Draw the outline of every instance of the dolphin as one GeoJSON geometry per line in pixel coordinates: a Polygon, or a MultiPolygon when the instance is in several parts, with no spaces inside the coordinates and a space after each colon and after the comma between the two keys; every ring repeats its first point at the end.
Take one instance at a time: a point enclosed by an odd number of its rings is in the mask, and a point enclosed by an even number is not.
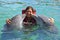
{"type": "Polygon", "coordinates": [[[41,28],[46,31],[52,33],[58,33],[58,29],[56,28],[55,24],[50,22],[48,17],[47,17],[43,15],[39,15],[37,16],[38,15],[34,16],[35,20],[36,20],[38,25],[40,25],[39,29],[40,28],[41,28]]]}

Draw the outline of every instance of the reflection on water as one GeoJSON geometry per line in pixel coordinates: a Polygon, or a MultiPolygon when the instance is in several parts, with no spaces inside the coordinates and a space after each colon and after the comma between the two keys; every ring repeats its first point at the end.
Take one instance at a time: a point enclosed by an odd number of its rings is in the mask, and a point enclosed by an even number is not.
{"type": "Polygon", "coordinates": [[[58,0],[49,0],[51,1],[45,0],[26,0],[28,1],[24,0],[19,1],[21,0],[16,1],[18,0],[9,0],[11,1],[7,0],[0,0],[0,37],[1,39],[0,40],[60,40],[60,17],[59,19],[60,15],[59,12],[60,14],[60,1],[58,0]],[[22,32],[24,31],[19,31],[19,32],[15,30],[16,31],[8,32],[1,32],[2,28],[3,30],[3,26],[5,23],[7,18],[11,18],[16,15],[19,14],[21,15],[22,8],[23,9],[28,6],[28,5],[33,6],[36,10],[37,15],[41,15],[39,14],[45,15],[49,17],[53,17],[55,20],[55,25],[56,25],[58,29],[58,33],[57,34],[49,32],[49,31],[39,29],[32,32],[24,32],[26,31],[22,32]],[[30,1],[31,1],[31,2],[30,3],[30,1]]]}
{"type": "Polygon", "coordinates": [[[51,33],[48,32],[44,30],[39,29],[32,32],[26,31],[22,32],[24,31],[21,31],[20,32],[16,31],[14,33],[14,31],[10,33],[8,32],[4,33],[4,31],[1,35],[1,40],[5,40],[3,39],[8,40],[14,40],[12,39],[17,40],[15,39],[20,40],[41,40],[39,39],[45,40],[49,39],[50,40],[55,40],[56,39],[58,35],[51,33]]]}

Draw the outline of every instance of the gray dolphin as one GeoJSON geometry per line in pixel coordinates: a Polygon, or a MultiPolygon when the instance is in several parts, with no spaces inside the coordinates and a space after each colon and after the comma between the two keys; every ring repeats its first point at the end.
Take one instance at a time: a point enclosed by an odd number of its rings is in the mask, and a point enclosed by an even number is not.
{"type": "Polygon", "coordinates": [[[55,23],[51,23],[49,20],[49,18],[43,15],[39,15],[37,16],[38,15],[34,16],[35,20],[36,20],[38,25],[40,25],[40,29],[41,27],[42,29],[51,33],[58,33],[58,31],[55,25],[53,24],[55,23]]]}

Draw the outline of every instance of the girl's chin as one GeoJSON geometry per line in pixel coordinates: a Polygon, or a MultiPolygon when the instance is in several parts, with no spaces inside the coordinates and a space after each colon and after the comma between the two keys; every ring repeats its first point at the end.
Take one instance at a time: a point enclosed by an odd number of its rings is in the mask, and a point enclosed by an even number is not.
{"type": "Polygon", "coordinates": [[[28,16],[26,17],[30,17],[32,16],[28,16]]]}

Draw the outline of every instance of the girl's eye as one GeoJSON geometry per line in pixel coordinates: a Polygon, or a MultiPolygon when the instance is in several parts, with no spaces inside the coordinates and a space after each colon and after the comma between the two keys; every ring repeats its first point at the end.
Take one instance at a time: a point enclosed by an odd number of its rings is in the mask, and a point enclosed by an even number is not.
{"type": "Polygon", "coordinates": [[[31,11],[26,11],[29,12],[31,13],[31,11]]]}
{"type": "Polygon", "coordinates": [[[30,12],[32,11],[28,11],[26,12],[30,12]]]}

